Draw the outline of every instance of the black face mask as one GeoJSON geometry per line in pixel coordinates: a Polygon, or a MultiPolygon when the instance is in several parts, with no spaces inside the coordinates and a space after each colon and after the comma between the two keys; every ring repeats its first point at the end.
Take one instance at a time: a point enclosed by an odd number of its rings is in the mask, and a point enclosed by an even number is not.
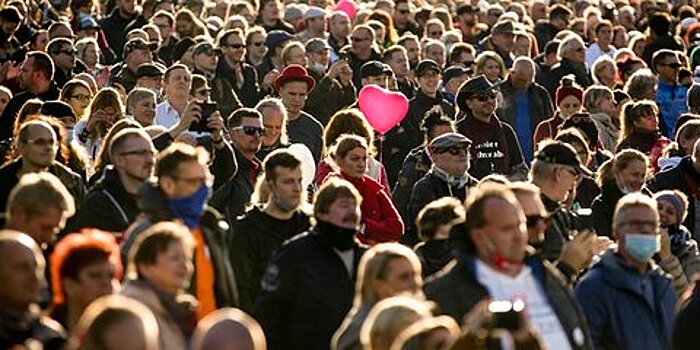
{"type": "Polygon", "coordinates": [[[357,229],[340,227],[329,222],[318,220],[316,226],[319,233],[324,236],[332,247],[340,251],[347,251],[351,249],[356,245],[355,240],[355,234],[357,233],[357,229]]]}

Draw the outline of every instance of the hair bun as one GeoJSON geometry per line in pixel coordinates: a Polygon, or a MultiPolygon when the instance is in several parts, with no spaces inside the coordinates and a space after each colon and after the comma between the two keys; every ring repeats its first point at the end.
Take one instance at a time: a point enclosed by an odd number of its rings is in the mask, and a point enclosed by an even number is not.
{"type": "Polygon", "coordinates": [[[560,83],[560,86],[563,87],[573,87],[575,83],[575,76],[572,74],[571,74],[563,77],[560,83]]]}

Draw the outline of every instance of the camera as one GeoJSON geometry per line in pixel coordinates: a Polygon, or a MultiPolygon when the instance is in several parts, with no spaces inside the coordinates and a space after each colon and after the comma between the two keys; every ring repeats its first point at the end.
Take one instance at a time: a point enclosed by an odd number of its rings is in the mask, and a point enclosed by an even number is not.
{"type": "Polygon", "coordinates": [[[208,119],[212,114],[218,110],[218,104],[215,102],[197,102],[197,103],[201,109],[201,115],[199,120],[193,122],[188,129],[189,131],[198,132],[211,132],[212,130],[207,127],[208,119]]]}

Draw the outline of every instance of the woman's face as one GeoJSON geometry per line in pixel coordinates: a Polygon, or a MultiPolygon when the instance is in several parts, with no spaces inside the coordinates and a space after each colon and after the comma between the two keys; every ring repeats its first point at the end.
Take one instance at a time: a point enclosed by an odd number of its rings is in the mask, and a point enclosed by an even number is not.
{"type": "Polygon", "coordinates": [[[624,192],[635,192],[640,191],[644,183],[646,174],[646,164],[640,160],[634,160],[626,167],[614,174],[618,187],[624,192]]]}
{"type": "Polygon", "coordinates": [[[501,79],[500,74],[501,73],[500,66],[498,62],[492,59],[487,59],[483,67],[483,73],[490,82],[495,82],[501,79]]]}
{"type": "Polygon", "coordinates": [[[627,47],[628,43],[628,37],[626,31],[622,30],[619,30],[615,32],[613,40],[613,44],[616,48],[620,48],[627,47]]]}
{"type": "Polygon", "coordinates": [[[77,281],[67,277],[64,282],[64,287],[67,298],[80,304],[86,306],[97,298],[114,293],[114,287],[119,285],[116,275],[116,267],[106,259],[96,262],[85,267],[78,272],[77,281]]]}
{"type": "Polygon", "coordinates": [[[146,97],[135,103],[134,107],[133,114],[134,119],[138,122],[144,127],[152,125],[155,114],[156,103],[155,98],[151,97],[146,97]]]}
{"type": "Polygon", "coordinates": [[[599,72],[598,75],[601,80],[606,83],[609,82],[614,82],[617,74],[615,67],[612,63],[606,63],[603,67],[599,72]]]}
{"type": "Polygon", "coordinates": [[[343,157],[337,160],[338,165],[343,173],[348,176],[355,178],[360,178],[364,175],[367,164],[367,149],[360,147],[356,147],[343,157]]]}
{"type": "Polygon", "coordinates": [[[561,117],[566,120],[572,115],[581,111],[581,103],[574,95],[570,95],[561,100],[559,105],[559,109],[561,117]]]}
{"type": "Polygon", "coordinates": [[[606,96],[601,99],[599,103],[599,110],[609,116],[614,117],[616,116],[616,106],[614,100],[611,96],[606,96]]]}
{"type": "Polygon", "coordinates": [[[77,86],[77,87],[73,89],[72,94],[67,98],[69,98],[67,102],[69,103],[75,112],[79,119],[84,115],[86,109],[90,103],[93,96],[89,90],[81,86],[77,86]]]}
{"type": "Polygon", "coordinates": [[[408,259],[401,257],[394,258],[387,263],[385,275],[384,279],[375,281],[374,288],[376,294],[380,300],[404,293],[415,294],[421,287],[421,280],[420,276],[408,259]]]}
{"type": "Polygon", "coordinates": [[[175,295],[181,290],[187,287],[193,268],[189,255],[181,242],[171,242],[165,251],[158,253],[155,263],[150,265],[143,265],[140,267],[143,275],[160,289],[171,294],[175,295]]]}
{"type": "Polygon", "coordinates": [[[641,117],[633,123],[635,128],[643,131],[654,132],[658,130],[658,119],[656,113],[649,113],[646,115],[641,117]]]}
{"type": "Polygon", "coordinates": [[[84,63],[89,67],[95,67],[95,66],[98,62],[99,57],[98,54],[97,49],[94,44],[89,44],[85,49],[83,56],[84,63]]]}
{"type": "Polygon", "coordinates": [[[288,64],[298,64],[302,66],[302,67],[306,67],[307,63],[308,63],[306,54],[303,49],[296,47],[295,47],[290,50],[289,55],[289,60],[288,64]]]}
{"type": "Polygon", "coordinates": [[[677,212],[673,204],[666,200],[657,200],[660,222],[661,226],[666,226],[664,227],[673,226],[679,224],[677,217],[677,212]]]}
{"type": "Polygon", "coordinates": [[[525,36],[518,36],[518,37],[515,42],[514,50],[513,54],[514,53],[516,57],[524,56],[528,57],[530,56],[531,48],[531,43],[529,38],[525,36]]]}

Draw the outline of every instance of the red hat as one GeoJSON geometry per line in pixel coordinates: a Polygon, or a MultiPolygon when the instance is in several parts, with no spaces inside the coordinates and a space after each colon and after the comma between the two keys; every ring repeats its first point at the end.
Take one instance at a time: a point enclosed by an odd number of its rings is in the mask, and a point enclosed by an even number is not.
{"type": "Polygon", "coordinates": [[[309,92],[314,88],[315,84],[314,78],[310,76],[305,68],[297,64],[291,64],[286,67],[283,70],[276,80],[274,84],[276,91],[279,91],[281,86],[285,83],[291,81],[301,81],[306,82],[308,87],[307,92],[309,92]]]}
{"type": "Polygon", "coordinates": [[[582,104],[584,91],[583,89],[576,84],[572,75],[563,77],[561,84],[557,89],[555,95],[556,105],[558,106],[565,97],[572,96],[576,97],[582,104]]]}

